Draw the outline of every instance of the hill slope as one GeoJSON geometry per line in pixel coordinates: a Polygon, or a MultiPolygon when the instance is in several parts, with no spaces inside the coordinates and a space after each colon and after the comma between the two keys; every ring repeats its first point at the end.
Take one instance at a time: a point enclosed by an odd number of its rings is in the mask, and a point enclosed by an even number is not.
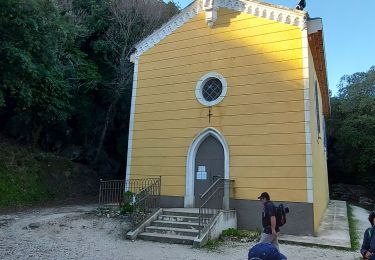
{"type": "Polygon", "coordinates": [[[71,162],[69,159],[57,156],[51,153],[45,153],[30,147],[23,146],[15,142],[0,135],[0,208],[17,207],[39,205],[43,203],[96,201],[98,190],[98,181],[97,174],[93,171],[82,165],[71,162]]]}

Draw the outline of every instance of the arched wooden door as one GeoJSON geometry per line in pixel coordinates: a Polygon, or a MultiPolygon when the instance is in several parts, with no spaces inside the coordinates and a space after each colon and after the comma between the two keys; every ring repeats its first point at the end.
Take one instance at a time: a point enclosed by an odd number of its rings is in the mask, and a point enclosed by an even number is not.
{"type": "MultiPolygon", "coordinates": [[[[209,135],[200,145],[196,154],[195,163],[194,189],[195,201],[195,207],[199,207],[200,200],[199,199],[200,195],[204,193],[217,178],[224,178],[224,151],[223,147],[219,141],[213,136],[209,135]]],[[[222,197],[217,199],[217,204],[222,203],[222,197]]]]}

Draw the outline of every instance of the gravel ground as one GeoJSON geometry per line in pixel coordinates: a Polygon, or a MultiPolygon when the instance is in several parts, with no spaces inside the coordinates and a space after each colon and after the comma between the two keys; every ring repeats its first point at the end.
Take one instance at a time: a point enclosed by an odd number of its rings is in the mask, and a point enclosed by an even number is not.
{"type": "MultiPolygon", "coordinates": [[[[124,234],[129,227],[125,219],[101,217],[94,213],[95,206],[74,206],[68,207],[50,208],[0,215],[0,259],[94,259],[161,260],[200,260],[242,260],[246,259],[248,250],[252,245],[247,243],[231,242],[223,242],[216,250],[202,249],[196,249],[189,246],[157,243],[138,240],[133,242],[124,239],[124,234]]],[[[359,254],[354,252],[281,244],[280,249],[290,260],[311,259],[359,259],[359,254]]]]}

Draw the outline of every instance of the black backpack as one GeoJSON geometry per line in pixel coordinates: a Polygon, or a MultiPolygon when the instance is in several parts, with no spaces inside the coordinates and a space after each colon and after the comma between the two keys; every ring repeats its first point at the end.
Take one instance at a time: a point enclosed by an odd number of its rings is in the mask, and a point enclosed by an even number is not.
{"type": "Polygon", "coordinates": [[[276,224],[279,228],[280,227],[284,225],[285,225],[286,221],[286,214],[289,213],[289,208],[283,206],[285,205],[281,204],[280,205],[276,207],[276,224]]]}

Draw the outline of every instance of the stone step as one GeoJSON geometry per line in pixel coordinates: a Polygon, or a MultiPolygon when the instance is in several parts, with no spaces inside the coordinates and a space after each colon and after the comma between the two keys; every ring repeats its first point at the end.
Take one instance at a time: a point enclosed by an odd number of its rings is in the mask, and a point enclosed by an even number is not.
{"type": "Polygon", "coordinates": [[[198,223],[190,222],[184,222],[168,221],[160,220],[156,220],[151,223],[151,226],[164,227],[178,228],[187,229],[198,229],[199,225],[198,223]]]}
{"type": "Polygon", "coordinates": [[[198,223],[199,220],[198,217],[187,216],[171,215],[165,215],[163,214],[158,217],[159,220],[169,221],[186,222],[191,222],[198,223]]]}
{"type": "Polygon", "coordinates": [[[194,241],[194,237],[188,236],[183,236],[167,234],[163,234],[153,233],[144,232],[139,235],[139,238],[143,239],[143,240],[159,242],[168,243],[181,244],[185,244],[192,245],[194,241]]]}
{"type": "Polygon", "coordinates": [[[198,212],[181,211],[177,211],[165,209],[163,209],[163,213],[162,213],[163,215],[178,216],[194,217],[198,217],[199,216],[199,212],[197,211],[198,212]]]}
{"type": "MultiPolygon", "coordinates": [[[[197,212],[180,211],[176,211],[172,210],[164,209],[162,214],[164,215],[175,216],[179,216],[194,217],[198,218],[199,214],[198,210],[197,212]]],[[[202,217],[206,217],[209,218],[215,214],[216,211],[215,209],[214,212],[211,214],[203,214],[202,217]]]]}
{"type": "Polygon", "coordinates": [[[147,226],[145,232],[150,233],[169,234],[173,235],[188,236],[197,237],[199,233],[199,231],[195,229],[189,229],[175,228],[165,227],[149,226],[148,228],[147,226]]]}

